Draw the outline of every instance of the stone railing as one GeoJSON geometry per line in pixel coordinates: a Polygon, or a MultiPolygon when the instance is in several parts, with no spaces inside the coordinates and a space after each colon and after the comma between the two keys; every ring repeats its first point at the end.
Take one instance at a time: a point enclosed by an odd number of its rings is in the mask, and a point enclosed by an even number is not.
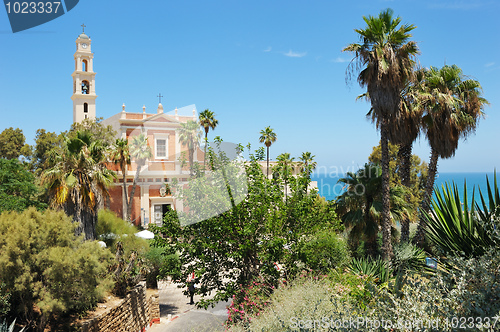
{"type": "Polygon", "coordinates": [[[81,327],[80,332],[119,332],[117,331],[136,332],[143,331],[154,323],[159,323],[160,319],[159,300],[158,291],[152,290],[146,290],[145,283],[141,283],[134,288],[117,304],[113,306],[100,315],[84,321],[80,325],[81,327]]]}

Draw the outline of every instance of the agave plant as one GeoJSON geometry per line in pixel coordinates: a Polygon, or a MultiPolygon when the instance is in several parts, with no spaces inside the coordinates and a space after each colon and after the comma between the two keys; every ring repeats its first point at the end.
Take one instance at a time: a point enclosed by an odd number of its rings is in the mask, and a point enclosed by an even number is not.
{"type": "Polygon", "coordinates": [[[427,216],[427,237],[446,254],[452,254],[467,257],[475,257],[483,255],[487,249],[495,245],[495,239],[492,235],[492,230],[494,230],[494,217],[499,215],[500,197],[495,174],[493,189],[487,177],[487,189],[488,199],[486,200],[479,187],[479,193],[482,205],[481,207],[475,200],[475,189],[472,193],[472,204],[469,205],[467,188],[464,182],[464,201],[462,202],[460,198],[457,185],[454,183],[450,184],[446,183],[439,191],[436,187],[435,193],[436,197],[432,202],[432,210],[427,216]],[[485,204],[487,200],[489,204],[485,204]]]}
{"type": "Polygon", "coordinates": [[[389,281],[391,277],[392,272],[387,262],[380,258],[374,259],[363,257],[358,259],[354,257],[348,267],[348,270],[354,274],[362,276],[367,276],[368,278],[372,278],[375,283],[379,285],[383,284],[389,281]]]}
{"type": "MultiPolygon", "coordinates": [[[[16,320],[15,318],[14,320],[9,326],[7,322],[8,321],[0,321],[0,332],[13,332],[15,328],[15,324],[16,320]]],[[[25,329],[26,328],[22,328],[19,332],[23,332],[25,329]]]]}

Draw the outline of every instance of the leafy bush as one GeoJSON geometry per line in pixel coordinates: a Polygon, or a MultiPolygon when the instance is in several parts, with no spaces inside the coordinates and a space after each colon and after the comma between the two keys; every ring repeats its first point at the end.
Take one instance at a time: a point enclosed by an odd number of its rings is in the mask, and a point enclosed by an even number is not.
{"type": "Polygon", "coordinates": [[[304,263],[307,268],[318,271],[327,272],[332,269],[345,265],[349,260],[349,253],[346,241],[336,233],[329,230],[321,230],[310,236],[306,236],[301,239],[298,246],[298,258],[304,263]]]}
{"type": "Polygon", "coordinates": [[[11,313],[21,318],[32,325],[42,328],[56,317],[63,314],[83,312],[95,306],[112,284],[107,274],[112,255],[93,241],[84,242],[82,238],[74,235],[75,224],[62,212],[47,210],[42,213],[31,208],[21,213],[13,212],[0,214],[0,221],[0,278],[11,292],[11,313]]]}
{"type": "Polygon", "coordinates": [[[9,313],[10,309],[10,304],[11,292],[6,288],[6,284],[4,282],[0,282],[0,317],[4,317],[5,316],[9,313]]]}
{"type": "Polygon", "coordinates": [[[98,239],[104,241],[109,249],[113,252],[116,252],[117,248],[117,243],[120,241],[124,251],[124,256],[129,257],[132,252],[136,252],[138,255],[142,255],[146,253],[148,249],[148,241],[134,235],[138,230],[134,225],[116,216],[112,211],[106,210],[100,210],[98,216],[98,223],[97,221],[96,231],[98,239]]]}
{"type": "Polygon", "coordinates": [[[259,316],[260,312],[270,303],[269,298],[275,288],[274,286],[265,281],[262,277],[259,277],[252,281],[248,287],[239,289],[237,293],[233,297],[232,302],[228,309],[228,319],[225,323],[228,327],[238,323],[241,326],[248,326],[253,316],[259,316]]]}
{"type": "Polygon", "coordinates": [[[325,324],[330,322],[337,318],[347,319],[351,318],[355,321],[362,311],[357,308],[350,299],[337,294],[335,292],[327,279],[299,278],[287,286],[282,286],[271,295],[269,306],[257,316],[249,317],[248,324],[244,322],[232,327],[230,331],[314,331],[325,330],[325,324]]]}
{"type": "Polygon", "coordinates": [[[142,272],[146,278],[146,284],[148,288],[157,289],[157,280],[160,278],[165,278],[169,276],[176,280],[180,279],[180,262],[179,255],[174,252],[169,252],[170,247],[151,247],[145,254],[142,266],[142,272]]]}

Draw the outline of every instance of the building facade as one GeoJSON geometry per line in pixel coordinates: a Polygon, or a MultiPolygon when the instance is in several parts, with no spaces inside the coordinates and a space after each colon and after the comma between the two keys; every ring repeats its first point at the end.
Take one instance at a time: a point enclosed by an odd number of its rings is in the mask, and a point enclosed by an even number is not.
{"type": "MultiPolygon", "coordinates": [[[[122,107],[122,111],[103,121],[103,125],[110,125],[117,133],[117,138],[126,139],[131,147],[134,137],[144,134],[147,138],[147,143],[153,157],[147,159],[144,165],[138,169],[138,163],[133,159],[126,172],[126,178],[128,197],[130,197],[135,176],[139,171],[139,175],[132,203],[132,212],[130,218],[135,224],[147,227],[150,223],[161,224],[166,211],[173,209],[178,211],[183,209],[182,202],[174,200],[170,192],[170,185],[175,178],[181,185],[187,182],[189,175],[188,162],[182,162],[188,158],[188,148],[179,142],[179,129],[182,123],[189,121],[199,121],[194,104],[168,113],[163,113],[163,105],[159,103],[156,113],[146,113],[146,108],[142,107],[142,112],[127,112],[124,104],[122,107]]],[[[122,217],[124,205],[123,182],[121,170],[115,167],[118,177],[110,190],[111,202],[111,210],[122,217]]],[[[203,161],[203,151],[198,147],[194,154],[194,162],[203,161]]]]}
{"type": "MultiPolygon", "coordinates": [[[[169,186],[174,178],[181,184],[186,183],[189,176],[188,160],[188,149],[179,140],[179,129],[182,123],[189,121],[198,121],[198,116],[194,105],[164,113],[163,106],[160,102],[155,113],[147,113],[144,106],[140,112],[127,112],[124,104],[120,112],[104,120],[102,124],[112,126],[117,133],[117,138],[127,139],[130,148],[134,138],[143,133],[147,138],[147,144],[152,154],[139,169],[136,161],[132,159],[132,163],[127,168],[125,181],[129,198],[132,191],[133,183],[137,173],[139,173],[134,196],[131,202],[132,208],[130,219],[137,225],[148,227],[149,223],[161,224],[164,215],[169,209],[183,210],[182,202],[175,200],[170,193],[169,186]]],[[[75,68],[72,75],[73,81],[73,93],[71,97],[73,104],[73,122],[77,123],[87,119],[96,119],[96,101],[95,78],[96,74],[93,70],[93,63],[94,55],[91,51],[91,39],[83,31],[76,40],[76,50],[74,54],[75,68]]],[[[110,209],[120,217],[124,216],[125,198],[123,191],[123,178],[121,170],[111,162],[108,167],[117,172],[117,178],[110,189],[110,209]]],[[[203,151],[198,147],[194,154],[194,161],[203,161],[203,151]]]]}

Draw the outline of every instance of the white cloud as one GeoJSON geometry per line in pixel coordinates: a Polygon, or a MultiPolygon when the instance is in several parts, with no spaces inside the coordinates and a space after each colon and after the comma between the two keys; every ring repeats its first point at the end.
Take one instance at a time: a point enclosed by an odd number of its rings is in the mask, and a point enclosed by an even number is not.
{"type": "Polygon", "coordinates": [[[270,46],[266,49],[262,51],[265,52],[270,52],[272,49],[272,47],[270,46]]]}
{"type": "Polygon", "coordinates": [[[496,62],[491,62],[486,64],[485,63],[485,67],[490,67],[496,64],[494,63],[496,62]]]}
{"type": "Polygon", "coordinates": [[[303,57],[308,53],[306,52],[301,53],[297,52],[293,52],[292,50],[290,50],[286,53],[284,53],[285,56],[290,57],[303,57]]]}
{"type": "Polygon", "coordinates": [[[351,61],[349,59],[341,58],[340,56],[336,58],[331,60],[332,62],[339,63],[343,63],[351,61]]]}

